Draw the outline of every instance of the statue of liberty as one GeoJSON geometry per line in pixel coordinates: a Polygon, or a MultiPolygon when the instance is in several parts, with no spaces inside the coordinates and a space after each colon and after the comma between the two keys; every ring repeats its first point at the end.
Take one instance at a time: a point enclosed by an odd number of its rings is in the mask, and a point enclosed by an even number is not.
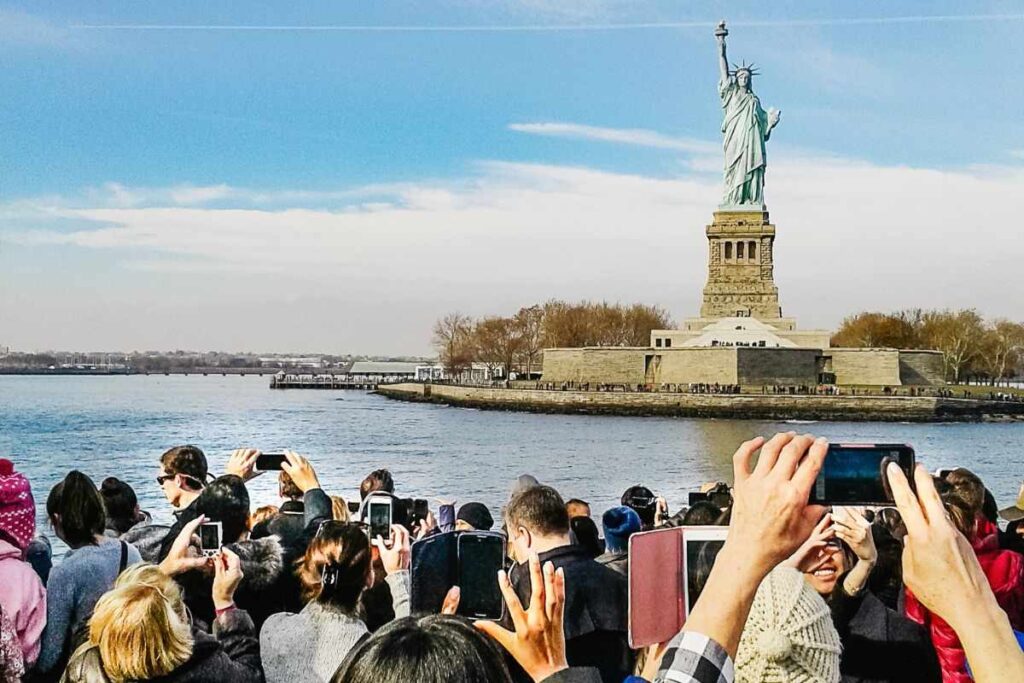
{"type": "Polygon", "coordinates": [[[720,208],[760,210],[764,208],[763,191],[766,163],[765,144],[780,119],[780,111],[771,107],[766,113],[751,87],[752,77],[757,73],[752,65],[742,64],[730,70],[726,55],[725,38],[728,32],[723,21],[716,27],[715,34],[719,49],[720,78],[718,88],[724,113],[722,127],[725,160],[724,171],[724,194],[720,208]]]}

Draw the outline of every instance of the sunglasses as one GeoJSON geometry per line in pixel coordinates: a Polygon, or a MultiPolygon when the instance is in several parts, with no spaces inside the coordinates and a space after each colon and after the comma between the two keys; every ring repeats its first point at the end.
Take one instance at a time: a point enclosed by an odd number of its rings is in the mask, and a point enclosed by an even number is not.
{"type": "MultiPolygon", "coordinates": [[[[189,484],[192,488],[199,489],[203,488],[203,484],[198,480],[193,477],[186,475],[181,475],[187,484],[189,484]]],[[[163,486],[168,480],[172,480],[179,475],[171,474],[163,474],[165,475],[160,475],[155,478],[156,483],[160,486],[163,486]]]]}

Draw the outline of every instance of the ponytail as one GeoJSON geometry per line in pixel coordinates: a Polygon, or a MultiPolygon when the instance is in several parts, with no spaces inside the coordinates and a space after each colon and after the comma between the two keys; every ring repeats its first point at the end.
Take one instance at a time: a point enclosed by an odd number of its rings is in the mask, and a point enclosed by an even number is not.
{"type": "Polygon", "coordinates": [[[47,513],[62,539],[73,548],[94,544],[96,536],[104,532],[106,515],[102,498],[90,478],[77,470],[73,470],[58,484],[51,489],[46,505],[47,513]]]}

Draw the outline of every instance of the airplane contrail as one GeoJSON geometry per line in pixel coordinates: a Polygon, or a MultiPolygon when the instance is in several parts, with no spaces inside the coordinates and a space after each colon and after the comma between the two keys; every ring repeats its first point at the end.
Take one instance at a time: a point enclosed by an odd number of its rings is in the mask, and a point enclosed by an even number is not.
{"type": "MultiPolygon", "coordinates": [[[[468,25],[249,25],[215,24],[81,24],[69,26],[73,29],[124,31],[239,31],[265,32],[288,31],[331,32],[445,32],[455,33],[514,32],[586,32],[699,28],[714,27],[718,22],[708,21],[583,24],[468,25]]],[[[1024,14],[987,14],[983,15],[929,15],[850,18],[733,21],[728,25],[737,27],[857,26],[865,25],[1023,21],[1024,14]]]]}

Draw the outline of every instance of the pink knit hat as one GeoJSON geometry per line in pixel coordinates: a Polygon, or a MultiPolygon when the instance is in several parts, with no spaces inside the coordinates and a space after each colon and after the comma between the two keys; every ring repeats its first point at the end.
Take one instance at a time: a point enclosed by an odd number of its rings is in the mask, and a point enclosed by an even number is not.
{"type": "Polygon", "coordinates": [[[35,505],[28,479],[23,475],[14,471],[14,466],[11,461],[0,458],[0,538],[6,538],[23,551],[27,547],[34,537],[36,525],[35,520],[35,505]]]}

